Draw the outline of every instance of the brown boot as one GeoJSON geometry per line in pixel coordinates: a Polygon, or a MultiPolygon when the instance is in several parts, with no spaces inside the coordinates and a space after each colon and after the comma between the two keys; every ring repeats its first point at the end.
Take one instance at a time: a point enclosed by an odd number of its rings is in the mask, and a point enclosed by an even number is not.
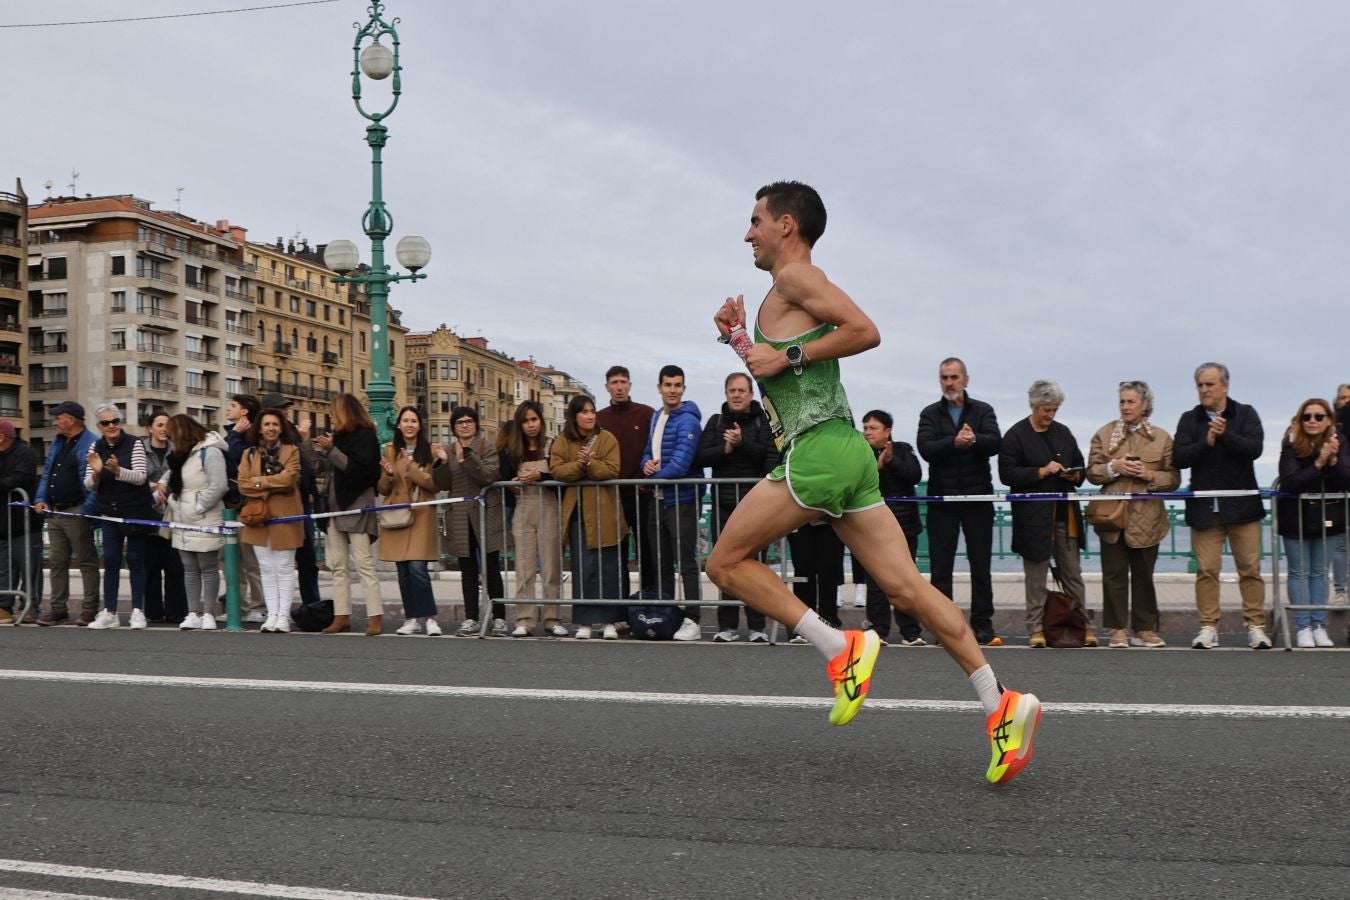
{"type": "Polygon", "coordinates": [[[366,636],[377,636],[383,634],[383,615],[374,615],[368,617],[368,622],[366,632],[366,636]]]}
{"type": "Polygon", "coordinates": [[[320,632],[325,634],[342,633],[350,630],[350,617],[346,615],[335,615],[333,621],[320,632]]]}

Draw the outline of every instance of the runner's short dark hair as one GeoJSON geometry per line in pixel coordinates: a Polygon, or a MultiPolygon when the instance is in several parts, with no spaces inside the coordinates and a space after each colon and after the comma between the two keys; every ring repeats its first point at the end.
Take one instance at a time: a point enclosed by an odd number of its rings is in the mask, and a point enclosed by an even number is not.
{"type": "Polygon", "coordinates": [[[621,365],[614,365],[609,368],[605,374],[606,383],[610,379],[616,376],[622,376],[631,380],[631,376],[628,368],[621,365]]]}
{"type": "Polygon", "coordinates": [[[658,380],[658,385],[667,378],[671,378],[678,377],[684,380],[685,376],[684,370],[678,366],[673,364],[669,364],[662,367],[659,373],[658,380]]]}
{"type": "Polygon", "coordinates": [[[779,181],[761,187],[756,194],[756,200],[767,198],[767,210],[776,220],[786,214],[791,215],[797,224],[798,232],[809,247],[813,247],[825,231],[827,216],[823,201],[813,187],[797,181],[779,181]]]}

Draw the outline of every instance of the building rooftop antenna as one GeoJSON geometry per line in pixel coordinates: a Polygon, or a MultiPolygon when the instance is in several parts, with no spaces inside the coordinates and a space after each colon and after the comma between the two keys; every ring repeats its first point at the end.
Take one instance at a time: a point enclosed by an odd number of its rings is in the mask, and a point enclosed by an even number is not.
{"type": "Polygon", "coordinates": [[[72,168],[71,177],[71,182],[68,184],[69,194],[72,198],[76,196],[76,187],[79,176],[80,178],[80,173],[72,168]]]}
{"type": "Polygon", "coordinates": [[[176,211],[181,215],[181,200],[184,189],[185,190],[184,186],[178,186],[176,189],[176,211]]]}

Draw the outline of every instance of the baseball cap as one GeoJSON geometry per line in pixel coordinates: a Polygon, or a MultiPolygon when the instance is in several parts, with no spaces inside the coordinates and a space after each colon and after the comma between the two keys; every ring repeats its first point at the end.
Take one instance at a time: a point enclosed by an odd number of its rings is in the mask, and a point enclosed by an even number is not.
{"type": "Polygon", "coordinates": [[[263,396],[260,404],[262,409],[277,408],[282,408],[290,406],[292,402],[279,392],[270,392],[263,396]]]}
{"type": "Polygon", "coordinates": [[[79,420],[83,421],[86,417],[84,408],[79,404],[73,401],[63,401],[54,408],[52,412],[53,418],[63,414],[68,414],[79,420]]]}

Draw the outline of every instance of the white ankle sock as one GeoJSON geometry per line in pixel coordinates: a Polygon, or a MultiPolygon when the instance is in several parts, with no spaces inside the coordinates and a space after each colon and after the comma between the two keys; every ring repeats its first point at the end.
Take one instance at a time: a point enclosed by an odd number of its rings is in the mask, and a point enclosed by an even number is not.
{"type": "Polygon", "coordinates": [[[971,673],[968,677],[982,704],[986,716],[991,715],[998,709],[1002,692],[1002,688],[993,672],[992,668],[989,664],[988,663],[971,673]]]}
{"type": "Polygon", "coordinates": [[[804,637],[813,645],[829,660],[843,652],[847,645],[844,633],[819,616],[816,612],[808,610],[794,628],[796,632],[804,637]]]}

